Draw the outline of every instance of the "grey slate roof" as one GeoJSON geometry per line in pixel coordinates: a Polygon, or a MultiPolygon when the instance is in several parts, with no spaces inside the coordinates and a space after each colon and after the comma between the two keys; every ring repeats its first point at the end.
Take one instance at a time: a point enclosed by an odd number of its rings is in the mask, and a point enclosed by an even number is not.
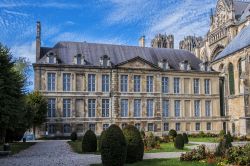
{"type": "Polygon", "coordinates": [[[215,59],[214,61],[216,61],[220,59],[230,55],[231,54],[237,51],[246,47],[250,46],[250,25],[249,25],[241,31],[228,45],[215,59]]]}
{"type": "Polygon", "coordinates": [[[242,21],[245,20],[249,15],[250,17],[250,2],[249,4],[245,10],[244,11],[242,15],[240,20],[242,21]]]}
{"type": "Polygon", "coordinates": [[[85,58],[87,65],[92,66],[100,66],[100,57],[104,55],[108,55],[113,66],[123,63],[134,58],[139,57],[145,60],[154,65],[158,66],[158,62],[164,59],[167,60],[172,69],[179,70],[179,63],[186,60],[190,63],[192,70],[200,70],[199,65],[202,62],[193,54],[188,51],[184,50],[173,49],[161,48],[155,48],[132,46],[119,45],[103,44],[92,43],[82,42],[59,42],[52,48],[49,51],[47,47],[45,52],[43,46],[41,52],[42,53],[41,58],[37,63],[45,63],[46,59],[45,55],[51,51],[55,53],[58,58],[60,59],[62,64],[72,65],[74,56],[78,54],[82,54],[85,58]]]}
{"type": "MultiPolygon", "coordinates": [[[[234,1],[233,3],[235,12],[235,16],[237,17],[242,16],[242,15],[245,9],[247,8],[248,4],[250,4],[250,2],[242,1],[234,1]]],[[[243,19],[242,17],[240,18],[243,19]]]]}

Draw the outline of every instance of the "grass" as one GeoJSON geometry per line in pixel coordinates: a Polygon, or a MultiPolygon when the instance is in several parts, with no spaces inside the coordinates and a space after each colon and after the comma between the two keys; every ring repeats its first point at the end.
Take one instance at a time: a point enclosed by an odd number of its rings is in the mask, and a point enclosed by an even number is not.
{"type": "MultiPolygon", "coordinates": [[[[26,143],[20,142],[16,142],[14,143],[10,143],[11,150],[11,154],[15,154],[18,153],[23,150],[26,149],[35,144],[35,142],[24,142],[26,143]]],[[[0,146],[0,150],[3,150],[3,146],[4,145],[0,146]]]]}
{"type": "Polygon", "coordinates": [[[194,142],[202,142],[217,143],[218,142],[218,138],[216,137],[189,137],[189,141],[194,142]]]}
{"type": "MultiPolygon", "coordinates": [[[[82,141],[80,140],[75,140],[77,141],[72,142],[74,141],[68,141],[68,143],[71,147],[72,150],[77,153],[82,154],[83,154],[82,149],[82,141]]],[[[95,154],[100,154],[100,152],[96,151],[98,152],[94,153],[95,154]]]]}
{"type": "Polygon", "coordinates": [[[160,149],[154,149],[147,151],[144,152],[147,153],[151,153],[166,152],[183,152],[191,150],[186,147],[186,146],[190,146],[194,144],[185,144],[184,150],[183,148],[183,150],[179,149],[177,149],[174,147],[174,143],[172,142],[168,142],[170,143],[161,143],[160,145],[160,149]]]}
{"type": "MultiPolygon", "coordinates": [[[[148,160],[143,160],[143,161],[132,164],[126,164],[126,166],[184,166],[182,165],[189,166],[207,166],[207,163],[203,163],[195,161],[191,161],[189,162],[185,161],[181,161],[178,159],[146,159],[148,160]]],[[[89,166],[102,166],[102,164],[92,164],[89,166]]]]}

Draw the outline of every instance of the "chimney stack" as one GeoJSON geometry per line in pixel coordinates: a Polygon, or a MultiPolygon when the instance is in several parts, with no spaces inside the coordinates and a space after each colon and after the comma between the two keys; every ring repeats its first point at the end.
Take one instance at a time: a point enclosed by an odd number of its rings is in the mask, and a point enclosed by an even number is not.
{"type": "Polygon", "coordinates": [[[141,47],[145,47],[145,36],[142,36],[139,40],[139,46],[141,47]]]}
{"type": "Polygon", "coordinates": [[[38,62],[40,58],[40,54],[41,42],[41,26],[40,21],[37,21],[36,28],[37,31],[36,36],[36,62],[38,62]]]}

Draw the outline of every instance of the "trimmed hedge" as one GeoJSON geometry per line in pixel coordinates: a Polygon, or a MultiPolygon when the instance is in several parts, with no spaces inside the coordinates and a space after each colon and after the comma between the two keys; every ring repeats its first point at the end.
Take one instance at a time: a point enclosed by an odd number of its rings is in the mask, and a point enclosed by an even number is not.
{"type": "Polygon", "coordinates": [[[176,130],[172,129],[169,131],[169,135],[173,140],[174,142],[174,138],[178,135],[177,134],[176,130]]]}
{"type": "Polygon", "coordinates": [[[185,133],[183,133],[183,135],[184,143],[187,144],[189,143],[188,135],[185,133]]]}
{"type": "Polygon", "coordinates": [[[219,142],[219,144],[216,149],[215,155],[218,156],[224,156],[227,150],[231,147],[232,147],[232,142],[231,137],[227,136],[229,135],[224,135],[223,139],[219,142]]]}
{"type": "Polygon", "coordinates": [[[101,142],[101,150],[100,148],[101,154],[102,164],[105,166],[123,166],[126,160],[127,150],[127,146],[125,138],[122,131],[118,126],[113,124],[113,125],[110,126],[103,134],[101,142]]]}
{"type": "Polygon", "coordinates": [[[82,150],[84,153],[89,152],[96,152],[97,148],[97,138],[95,134],[92,130],[88,130],[83,137],[82,144],[82,150]]]}
{"type": "Polygon", "coordinates": [[[71,133],[71,139],[72,141],[76,141],[77,139],[77,133],[75,131],[71,133]]]}
{"type": "Polygon", "coordinates": [[[183,149],[184,147],[184,139],[182,135],[180,134],[178,134],[175,139],[175,140],[174,144],[175,148],[179,149],[183,149]]]}
{"type": "Polygon", "coordinates": [[[126,163],[133,163],[137,161],[141,161],[143,160],[144,150],[144,144],[139,131],[135,126],[131,125],[127,125],[123,130],[123,133],[125,137],[127,145],[127,152],[126,163]]]}

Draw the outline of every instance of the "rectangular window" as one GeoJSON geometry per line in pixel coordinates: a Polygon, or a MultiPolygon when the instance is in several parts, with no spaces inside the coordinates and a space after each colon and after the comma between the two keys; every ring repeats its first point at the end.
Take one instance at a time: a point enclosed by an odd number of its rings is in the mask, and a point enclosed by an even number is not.
{"type": "Polygon", "coordinates": [[[139,131],[140,129],[140,123],[136,123],[135,126],[139,131]]]}
{"type": "Polygon", "coordinates": [[[168,93],[168,77],[162,77],[162,93],[168,93]]]}
{"type": "Polygon", "coordinates": [[[94,133],[95,131],[96,125],[92,123],[89,124],[89,129],[93,131],[94,133]]]}
{"type": "Polygon", "coordinates": [[[200,87],[199,83],[199,79],[194,79],[193,86],[194,90],[194,94],[199,94],[199,88],[200,90],[199,85],[200,87]]]}
{"type": "Polygon", "coordinates": [[[175,117],[180,117],[180,100],[175,100],[174,102],[175,106],[174,104],[175,113],[175,117]]]}
{"type": "Polygon", "coordinates": [[[128,117],[128,100],[126,99],[121,99],[121,117],[128,117]]]}
{"type": "Polygon", "coordinates": [[[209,121],[207,124],[207,130],[211,130],[211,123],[209,121]]]}
{"type": "Polygon", "coordinates": [[[94,99],[88,99],[88,117],[95,117],[96,102],[96,100],[94,99]]]}
{"type": "Polygon", "coordinates": [[[102,75],[102,92],[109,92],[109,86],[110,82],[109,84],[110,80],[109,75],[102,75]]]}
{"type": "Polygon", "coordinates": [[[169,123],[164,123],[164,131],[169,131],[169,123]]]}
{"type": "Polygon", "coordinates": [[[211,101],[205,101],[205,112],[207,117],[211,116],[211,101]]]}
{"type": "Polygon", "coordinates": [[[209,79],[205,79],[204,83],[205,93],[206,94],[210,94],[210,80],[209,79]]]}
{"type": "Polygon", "coordinates": [[[200,115],[200,100],[195,100],[194,103],[194,115],[195,117],[199,117],[200,115]]]}
{"type": "Polygon", "coordinates": [[[154,124],[152,123],[148,123],[148,131],[154,131],[154,124]]]}
{"type": "Polygon", "coordinates": [[[55,73],[48,73],[47,76],[47,85],[48,91],[55,91],[55,73]]]}
{"type": "Polygon", "coordinates": [[[141,115],[141,100],[139,99],[135,99],[134,102],[134,117],[140,117],[141,115]]]}
{"type": "Polygon", "coordinates": [[[147,99],[147,117],[153,117],[153,100],[151,99],[147,99]]]}
{"type": "Polygon", "coordinates": [[[71,133],[71,128],[69,124],[64,124],[63,129],[64,133],[71,133]]]}
{"type": "Polygon", "coordinates": [[[102,99],[102,117],[109,117],[109,107],[110,103],[109,105],[109,99],[102,99]]]}
{"type": "Polygon", "coordinates": [[[55,104],[55,101],[57,100],[53,99],[49,98],[51,99],[48,99],[48,117],[55,117],[55,113],[56,109],[55,106],[56,108],[55,104]]]}
{"type": "Polygon", "coordinates": [[[103,131],[107,130],[109,126],[109,124],[103,124],[103,131]]]}
{"type": "Polygon", "coordinates": [[[53,124],[49,124],[48,131],[49,134],[54,134],[55,132],[55,125],[53,124]]]}
{"type": "Polygon", "coordinates": [[[180,78],[174,78],[174,92],[175,94],[179,94],[180,92],[180,78]]]}
{"type": "Polygon", "coordinates": [[[120,84],[121,87],[120,88],[121,92],[127,92],[128,90],[128,75],[121,75],[120,84]]]}
{"type": "Polygon", "coordinates": [[[176,127],[175,125],[176,131],[180,131],[180,123],[176,123],[176,127]]]}
{"type": "Polygon", "coordinates": [[[134,78],[134,92],[140,92],[140,88],[141,76],[135,75],[134,78]]]}
{"type": "Polygon", "coordinates": [[[163,114],[162,113],[163,117],[168,117],[169,115],[169,100],[163,100],[163,104],[162,102],[163,106],[162,104],[163,114]]]}
{"type": "Polygon", "coordinates": [[[63,73],[63,91],[70,91],[71,90],[70,85],[71,87],[71,74],[69,73],[63,73]]]}
{"type": "Polygon", "coordinates": [[[63,99],[63,117],[70,117],[71,115],[71,100],[69,99],[63,99]]]}
{"type": "Polygon", "coordinates": [[[147,76],[147,92],[153,92],[153,76],[147,76]]]}
{"type": "Polygon", "coordinates": [[[196,131],[200,131],[200,123],[196,123],[195,126],[196,131]]]}
{"type": "Polygon", "coordinates": [[[95,91],[95,78],[96,80],[95,76],[97,75],[93,74],[88,74],[88,91],[93,92],[95,91]]]}

